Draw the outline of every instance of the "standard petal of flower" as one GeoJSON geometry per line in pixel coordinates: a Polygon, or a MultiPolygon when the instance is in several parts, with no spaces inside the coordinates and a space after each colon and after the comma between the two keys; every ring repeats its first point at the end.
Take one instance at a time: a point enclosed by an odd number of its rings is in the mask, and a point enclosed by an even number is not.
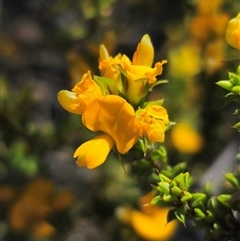
{"type": "Polygon", "coordinates": [[[94,168],[102,164],[106,159],[114,144],[114,140],[108,134],[105,134],[98,136],[84,143],[80,146],[77,149],[74,154],[74,158],[78,157],[76,163],[79,166],[85,166],[90,169],[94,168]]]}
{"type": "Polygon", "coordinates": [[[107,51],[106,47],[102,44],[101,46],[100,44],[99,51],[99,61],[101,62],[108,59],[109,57],[108,51],[107,51]]]}
{"type": "Polygon", "coordinates": [[[133,60],[132,61],[133,65],[138,65],[147,66],[151,67],[153,62],[154,54],[154,49],[151,42],[150,38],[148,34],[147,34],[143,36],[140,42],[137,47],[137,49],[134,54],[133,56],[133,60]]]}
{"type": "Polygon", "coordinates": [[[76,114],[82,115],[82,106],[79,105],[79,100],[77,94],[73,92],[65,90],[63,90],[59,92],[57,96],[59,102],[63,108],[69,112],[76,114]]]}
{"type": "Polygon", "coordinates": [[[99,98],[89,104],[86,108],[82,117],[83,124],[92,131],[102,131],[108,134],[115,140],[118,151],[123,154],[127,152],[137,141],[139,137],[139,125],[137,120],[135,114],[133,107],[122,98],[118,96],[114,95],[108,95],[99,98]]]}

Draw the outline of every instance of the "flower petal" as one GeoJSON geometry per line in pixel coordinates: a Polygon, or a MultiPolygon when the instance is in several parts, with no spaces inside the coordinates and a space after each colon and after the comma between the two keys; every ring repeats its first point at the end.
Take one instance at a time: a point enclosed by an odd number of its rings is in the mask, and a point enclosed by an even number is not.
{"type": "Polygon", "coordinates": [[[234,18],[230,20],[227,26],[225,35],[226,41],[229,45],[235,48],[240,50],[240,13],[238,13],[238,15],[234,18]]]}
{"type": "Polygon", "coordinates": [[[150,38],[148,34],[145,34],[142,38],[140,42],[137,47],[137,49],[134,54],[133,57],[133,61],[132,59],[133,65],[138,65],[147,66],[151,67],[153,62],[154,54],[154,49],[151,42],[150,38]]]}
{"type": "Polygon", "coordinates": [[[65,90],[63,90],[59,92],[57,96],[59,102],[63,108],[69,112],[76,114],[82,115],[82,110],[80,105],[79,104],[79,100],[77,94],[73,92],[65,90]]]}
{"type": "Polygon", "coordinates": [[[114,140],[109,135],[105,134],[98,136],[84,143],[76,149],[75,153],[74,154],[74,158],[78,157],[76,164],[79,166],[87,166],[87,168],[91,169],[96,167],[102,164],[106,159],[108,155],[114,144],[114,140]]]}
{"type": "Polygon", "coordinates": [[[122,98],[118,96],[114,95],[108,95],[99,98],[90,103],[86,108],[82,117],[82,121],[85,126],[92,131],[102,131],[108,134],[115,140],[118,151],[123,154],[127,152],[137,141],[139,137],[139,125],[137,120],[135,114],[133,107],[122,98]]]}
{"type": "Polygon", "coordinates": [[[148,215],[136,210],[132,211],[131,216],[131,222],[134,229],[137,234],[147,240],[152,241],[167,240],[173,235],[175,231],[177,226],[177,222],[175,221],[171,221],[171,222],[167,224],[167,214],[169,210],[168,208],[158,208],[157,210],[156,208],[154,214],[150,215],[148,215]]]}
{"type": "Polygon", "coordinates": [[[90,71],[87,72],[87,73],[83,75],[81,81],[74,86],[72,90],[72,92],[65,90],[59,92],[58,95],[58,99],[63,108],[72,113],[81,115],[84,111],[85,107],[93,100],[102,95],[101,89],[99,87],[92,79],[90,71]]]}
{"type": "Polygon", "coordinates": [[[166,109],[161,106],[155,105],[152,105],[148,106],[143,109],[139,109],[137,112],[141,128],[141,135],[142,135],[146,136],[149,140],[151,142],[160,142],[160,143],[164,142],[166,126],[169,122],[168,115],[166,109]]]}

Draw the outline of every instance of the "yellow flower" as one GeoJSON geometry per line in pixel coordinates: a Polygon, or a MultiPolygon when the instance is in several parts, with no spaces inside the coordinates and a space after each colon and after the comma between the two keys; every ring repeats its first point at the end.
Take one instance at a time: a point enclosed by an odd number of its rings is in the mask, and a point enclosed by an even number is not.
{"type": "Polygon", "coordinates": [[[231,46],[239,50],[240,50],[240,12],[236,17],[236,18],[231,19],[228,24],[226,29],[225,38],[227,43],[231,46]]]}
{"type": "Polygon", "coordinates": [[[124,91],[122,83],[120,77],[119,65],[121,61],[121,54],[119,54],[113,58],[114,57],[109,56],[108,52],[104,45],[100,45],[99,54],[100,52],[99,63],[99,69],[101,73],[101,76],[104,77],[114,80],[116,83],[117,88],[119,92],[124,94],[124,91]]]}
{"type": "Polygon", "coordinates": [[[120,153],[125,154],[137,141],[139,137],[139,125],[135,115],[134,109],[127,101],[120,97],[115,95],[106,95],[98,98],[91,102],[86,108],[83,114],[82,119],[83,124],[90,130],[95,132],[97,131],[101,131],[110,135],[114,139],[117,148],[120,153]]]}
{"type": "Polygon", "coordinates": [[[77,158],[76,164],[80,167],[85,166],[90,169],[94,168],[102,164],[106,159],[109,153],[114,145],[114,140],[108,134],[104,134],[99,136],[98,136],[82,144],[82,145],[78,147],[74,154],[74,158],[78,157],[77,158]]]}
{"type": "Polygon", "coordinates": [[[86,106],[85,110],[82,116],[82,121],[85,126],[90,130],[94,132],[101,131],[105,134],[96,137],[91,140],[86,142],[79,147],[74,153],[74,157],[78,157],[77,162],[77,166],[84,166],[86,165],[89,169],[94,168],[102,164],[106,159],[110,151],[115,144],[117,149],[120,153],[124,154],[130,150],[137,141],[139,137],[139,124],[135,116],[134,108],[122,98],[118,96],[114,95],[106,95],[93,100],[90,104],[86,106]]]}
{"type": "Polygon", "coordinates": [[[99,68],[102,77],[106,77],[115,80],[117,80],[119,77],[120,72],[119,71],[117,65],[119,65],[121,60],[121,55],[119,54],[113,58],[114,57],[109,56],[108,52],[104,45],[100,45],[99,54],[100,52],[99,63],[99,68]]]}
{"type": "Polygon", "coordinates": [[[170,72],[172,76],[180,77],[184,77],[186,79],[195,75],[201,70],[201,65],[200,50],[199,45],[195,42],[190,40],[184,44],[171,49],[169,52],[169,72],[170,72]],[[180,63],[185,63],[183,64],[178,64],[180,63]]]}
{"type": "Polygon", "coordinates": [[[76,84],[72,90],[72,91],[63,90],[58,93],[58,100],[64,109],[72,113],[82,115],[87,105],[95,99],[101,96],[102,96],[102,94],[101,90],[97,84],[92,79],[90,71],[88,71],[84,76],[83,74],[82,78],[79,83],[76,84]]]}
{"type": "Polygon", "coordinates": [[[181,122],[176,125],[175,126],[172,130],[171,135],[171,137],[173,144],[176,148],[178,150],[181,152],[186,153],[195,153],[199,151],[202,148],[203,142],[201,135],[195,130],[192,126],[185,122],[181,122]]]}
{"type": "Polygon", "coordinates": [[[140,131],[141,129],[140,135],[148,138],[150,142],[164,142],[166,126],[167,126],[169,122],[168,115],[166,109],[161,106],[157,105],[149,105],[143,109],[141,109],[137,110],[137,114],[140,125],[140,131]]]}
{"type": "Polygon", "coordinates": [[[119,219],[127,224],[131,225],[137,234],[141,237],[147,240],[152,241],[158,241],[162,240],[163,241],[167,240],[172,237],[176,230],[177,226],[177,221],[175,220],[167,224],[167,216],[169,209],[155,206],[152,206],[150,203],[154,196],[156,192],[150,192],[144,196],[139,199],[139,210],[134,210],[129,207],[119,207],[116,213],[119,219]]]}
{"type": "Polygon", "coordinates": [[[143,91],[146,84],[152,85],[157,81],[156,76],[162,74],[162,65],[168,61],[157,62],[153,68],[151,68],[154,56],[154,51],[149,35],[145,34],[138,45],[137,49],[133,56],[133,61],[131,62],[129,58],[125,55],[122,56],[121,61],[121,66],[123,74],[127,77],[127,91],[126,96],[128,100],[134,104],[138,104],[144,96],[144,92],[143,91]]]}

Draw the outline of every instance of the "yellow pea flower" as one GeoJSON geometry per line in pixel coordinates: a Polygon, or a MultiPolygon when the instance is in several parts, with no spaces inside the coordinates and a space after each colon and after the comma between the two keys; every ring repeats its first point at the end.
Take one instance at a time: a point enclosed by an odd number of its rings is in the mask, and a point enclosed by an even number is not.
{"type": "Polygon", "coordinates": [[[107,134],[103,134],[103,135],[98,136],[84,143],[80,146],[77,149],[74,154],[74,158],[78,157],[77,158],[76,164],[80,167],[85,166],[90,169],[94,168],[102,164],[106,159],[108,155],[115,143],[111,136],[107,134]]]}
{"type": "Polygon", "coordinates": [[[124,94],[124,91],[122,83],[120,77],[119,65],[121,61],[121,54],[119,54],[113,58],[114,57],[109,56],[108,52],[104,45],[100,45],[99,51],[100,55],[99,60],[99,69],[101,73],[101,77],[103,77],[111,79],[115,81],[116,83],[117,88],[119,92],[124,94]]]}
{"type": "Polygon", "coordinates": [[[58,100],[64,109],[72,113],[82,115],[86,107],[90,102],[99,97],[103,95],[102,94],[101,90],[97,84],[92,79],[90,71],[87,72],[87,73],[82,76],[82,78],[79,83],[78,83],[73,87],[72,91],[64,90],[60,91],[58,94],[58,100]]]}
{"type": "Polygon", "coordinates": [[[234,18],[230,20],[227,26],[225,36],[226,42],[231,46],[239,50],[240,50],[240,13],[238,13],[238,15],[234,18]]]}
{"type": "Polygon", "coordinates": [[[203,145],[203,141],[202,137],[191,125],[186,122],[182,122],[175,125],[176,126],[172,129],[171,136],[172,142],[176,149],[183,153],[196,153],[200,151],[203,145]]]}
{"type": "Polygon", "coordinates": [[[134,104],[138,104],[144,96],[144,89],[146,84],[152,85],[157,81],[156,76],[162,74],[162,65],[168,61],[157,62],[153,68],[151,68],[154,56],[154,51],[149,35],[145,34],[142,38],[133,56],[132,63],[126,55],[123,55],[121,59],[121,66],[123,74],[127,77],[127,91],[126,96],[129,101],[134,104]]]}
{"type": "Polygon", "coordinates": [[[121,207],[116,210],[116,214],[119,219],[126,224],[131,225],[135,232],[141,237],[147,240],[152,241],[158,241],[163,240],[161,241],[167,240],[173,236],[177,228],[178,224],[176,220],[167,223],[167,215],[170,208],[164,208],[150,205],[151,200],[155,197],[155,192],[152,191],[139,199],[139,210],[133,209],[130,207],[121,207]]]}
{"type": "Polygon", "coordinates": [[[150,105],[142,109],[137,110],[137,114],[140,125],[140,131],[141,129],[140,135],[143,136],[147,137],[150,142],[164,142],[165,136],[166,126],[167,126],[169,122],[168,115],[166,109],[161,106],[157,105],[150,105]]]}
{"type": "Polygon", "coordinates": [[[99,51],[100,55],[99,60],[99,68],[102,77],[106,77],[115,80],[117,80],[119,77],[120,72],[119,71],[117,65],[120,64],[121,56],[120,54],[119,54],[113,58],[114,57],[109,56],[108,52],[104,45],[100,45],[99,51]]]}
{"type": "MultiPolygon", "coordinates": [[[[90,130],[94,132],[101,131],[111,136],[115,142],[118,151],[123,154],[130,150],[137,141],[139,137],[139,124],[136,118],[135,113],[133,108],[127,101],[120,97],[115,95],[106,95],[98,98],[94,100],[86,107],[84,112],[82,116],[82,121],[85,126],[90,130]]],[[[102,151],[100,149],[98,152],[102,151]]]]}

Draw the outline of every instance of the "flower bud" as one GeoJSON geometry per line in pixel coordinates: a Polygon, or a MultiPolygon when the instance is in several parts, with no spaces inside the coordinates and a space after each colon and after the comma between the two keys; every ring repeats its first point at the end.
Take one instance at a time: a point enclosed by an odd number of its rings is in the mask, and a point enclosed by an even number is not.
{"type": "Polygon", "coordinates": [[[233,173],[227,173],[226,172],[225,177],[227,180],[228,181],[230,182],[233,187],[238,188],[240,187],[239,181],[238,180],[234,175],[233,173]]]}
{"type": "Polygon", "coordinates": [[[168,182],[168,184],[171,180],[167,177],[164,175],[160,173],[159,176],[160,180],[164,182],[168,182]]]}
{"type": "Polygon", "coordinates": [[[235,94],[236,94],[240,95],[240,86],[234,86],[231,91],[235,94]]]}
{"type": "Polygon", "coordinates": [[[226,206],[229,207],[229,204],[228,203],[232,196],[233,195],[227,194],[222,194],[217,196],[217,200],[226,206]]]}
{"type": "Polygon", "coordinates": [[[162,192],[166,195],[168,195],[170,191],[169,187],[169,183],[165,182],[161,182],[157,185],[159,186],[159,190],[160,188],[162,192]]]}
{"type": "Polygon", "coordinates": [[[217,84],[217,85],[229,91],[231,91],[231,90],[233,86],[233,84],[228,80],[221,80],[215,83],[217,84]]]}
{"type": "Polygon", "coordinates": [[[206,217],[206,216],[202,211],[202,210],[198,208],[194,208],[194,211],[198,219],[202,219],[206,217]]]}
{"type": "Polygon", "coordinates": [[[183,197],[181,199],[182,202],[185,202],[191,199],[192,199],[192,194],[186,191],[183,191],[183,197]]]}
{"type": "Polygon", "coordinates": [[[196,193],[192,194],[192,207],[196,207],[203,203],[206,199],[206,194],[202,193],[196,193]]]}
{"type": "Polygon", "coordinates": [[[182,191],[179,187],[175,186],[171,188],[171,192],[174,196],[179,197],[181,195],[182,191]]]}
{"type": "Polygon", "coordinates": [[[173,195],[164,195],[162,199],[166,202],[171,202],[169,203],[177,201],[178,199],[173,195]]]}

